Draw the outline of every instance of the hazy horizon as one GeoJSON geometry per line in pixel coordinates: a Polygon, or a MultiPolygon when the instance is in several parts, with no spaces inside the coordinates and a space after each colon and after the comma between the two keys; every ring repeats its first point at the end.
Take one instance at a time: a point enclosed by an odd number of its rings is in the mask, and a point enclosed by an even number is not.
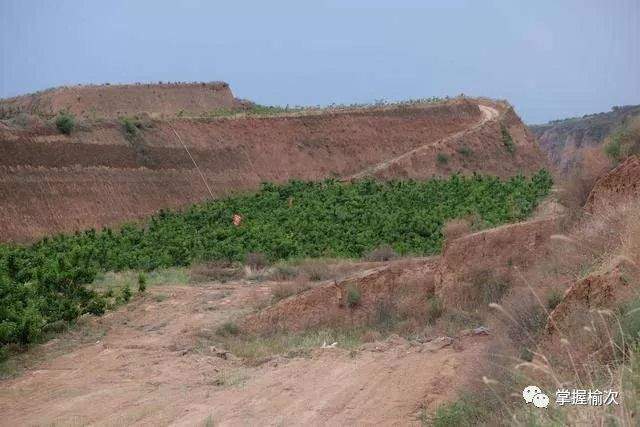
{"type": "Polygon", "coordinates": [[[73,1],[11,0],[0,3],[1,39],[0,98],[10,97],[61,85],[171,81],[227,81],[236,96],[269,105],[327,105],[333,103],[355,103],[463,94],[508,99],[528,124],[606,111],[615,105],[640,104],[640,1],[618,0],[608,4],[595,0],[554,2],[550,0],[519,4],[507,0],[399,1],[320,1],[308,6],[293,1],[259,2],[243,1],[220,5],[194,0],[181,2],[151,1],[95,3],[73,1]]]}

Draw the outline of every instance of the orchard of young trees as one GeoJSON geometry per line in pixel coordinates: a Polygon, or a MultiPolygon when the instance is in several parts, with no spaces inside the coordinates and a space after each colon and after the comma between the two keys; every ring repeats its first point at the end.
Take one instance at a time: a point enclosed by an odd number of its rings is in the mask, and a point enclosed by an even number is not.
{"type": "Polygon", "coordinates": [[[220,259],[242,261],[247,253],[261,252],[272,261],[294,258],[319,257],[358,257],[383,244],[389,245],[401,254],[423,255],[436,253],[441,249],[443,224],[450,219],[475,214],[488,226],[520,220],[528,216],[541,198],[548,194],[552,184],[550,174],[543,170],[529,178],[518,176],[503,181],[495,177],[476,175],[468,177],[455,175],[445,180],[375,182],[371,180],[348,183],[331,180],[320,182],[292,182],[282,185],[264,184],[260,191],[195,205],[183,211],[162,211],[141,225],[127,224],[118,229],[89,230],[79,233],[45,238],[29,246],[0,246],[0,345],[15,343],[25,344],[37,340],[48,325],[61,321],[70,321],[85,313],[102,314],[106,306],[104,297],[83,285],[93,281],[98,272],[133,269],[149,271],[160,267],[185,266],[195,261],[220,259]],[[236,226],[232,220],[234,214],[241,215],[242,223],[236,226]]]}

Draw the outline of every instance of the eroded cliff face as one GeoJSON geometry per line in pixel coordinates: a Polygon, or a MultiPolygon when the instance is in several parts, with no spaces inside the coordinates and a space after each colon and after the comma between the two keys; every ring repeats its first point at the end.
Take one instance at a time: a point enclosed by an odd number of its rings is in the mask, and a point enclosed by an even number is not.
{"type": "Polygon", "coordinates": [[[601,145],[609,135],[625,126],[632,118],[640,116],[640,106],[625,106],[623,107],[614,107],[610,112],[587,115],[580,118],[574,118],[554,121],[543,125],[533,125],[529,127],[537,138],[542,149],[547,152],[552,162],[565,172],[579,161],[583,150],[601,145]]]}
{"type": "Polygon", "coordinates": [[[134,134],[128,133],[119,120],[85,120],[69,135],[60,134],[51,123],[24,128],[0,125],[0,241],[31,241],[48,234],[117,225],[123,222],[143,218],[163,208],[177,208],[211,198],[207,184],[215,197],[258,188],[262,181],[283,182],[292,179],[315,180],[332,177],[345,179],[366,175],[369,169],[380,167],[380,178],[444,176],[453,173],[485,172],[505,177],[518,173],[530,173],[546,166],[545,158],[526,128],[507,104],[488,100],[455,99],[439,103],[402,105],[348,110],[329,110],[262,116],[240,116],[200,119],[143,119],[134,134]],[[503,127],[513,138],[514,150],[507,150],[503,142],[503,127]],[[408,161],[388,162],[403,156],[408,161]],[[204,182],[191,157],[202,171],[204,182]],[[405,153],[418,152],[417,158],[405,153]]]}
{"type": "Polygon", "coordinates": [[[589,195],[585,208],[586,211],[592,214],[602,212],[617,206],[627,203],[634,203],[640,200],[640,157],[633,155],[628,158],[614,169],[599,178],[589,195]]]}

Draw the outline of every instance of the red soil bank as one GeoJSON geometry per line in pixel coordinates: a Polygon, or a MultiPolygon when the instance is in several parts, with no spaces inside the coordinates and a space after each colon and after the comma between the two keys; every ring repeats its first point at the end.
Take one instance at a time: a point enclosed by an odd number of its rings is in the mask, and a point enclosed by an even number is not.
{"type": "Polygon", "coordinates": [[[48,234],[115,225],[147,216],[162,208],[174,208],[210,198],[208,191],[174,132],[178,133],[203,172],[215,196],[257,188],[262,181],[283,182],[293,178],[312,180],[334,177],[349,177],[423,146],[420,155],[408,162],[398,162],[383,170],[385,177],[421,177],[476,171],[508,176],[518,172],[530,173],[546,165],[545,158],[523,125],[507,104],[485,100],[457,99],[437,104],[403,106],[258,117],[153,120],[134,138],[128,138],[118,120],[82,123],[70,136],[61,135],[50,125],[27,129],[0,126],[0,241],[30,241],[48,234]],[[507,153],[501,141],[500,121],[509,128],[517,148],[514,154],[507,153]],[[500,115],[487,121],[479,107],[480,103],[491,106],[500,115]],[[448,153],[449,161],[445,166],[434,159],[437,152],[448,153]],[[473,154],[465,156],[458,153],[461,143],[469,146],[473,154]]]}
{"type": "Polygon", "coordinates": [[[591,214],[601,212],[626,202],[636,202],[640,196],[640,157],[633,155],[628,158],[613,170],[599,178],[591,192],[586,203],[585,209],[591,214]]]}
{"type": "Polygon", "coordinates": [[[0,115],[13,115],[17,113],[39,114],[47,116],[54,115],[61,111],[67,111],[79,117],[90,118],[114,118],[144,113],[152,113],[160,116],[167,115],[174,115],[182,110],[191,113],[204,113],[221,108],[232,108],[238,106],[238,102],[234,97],[227,83],[214,82],[208,83],[174,84],[155,84],[83,86],[62,87],[0,101],[0,115]]]}

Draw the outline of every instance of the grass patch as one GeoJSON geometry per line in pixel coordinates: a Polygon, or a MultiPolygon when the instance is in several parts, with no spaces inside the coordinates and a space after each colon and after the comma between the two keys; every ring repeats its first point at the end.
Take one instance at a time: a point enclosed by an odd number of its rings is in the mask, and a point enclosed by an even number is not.
{"type": "Polygon", "coordinates": [[[257,364],[276,355],[281,355],[288,357],[305,356],[312,349],[321,347],[323,343],[330,344],[337,341],[339,347],[347,349],[357,349],[362,343],[362,336],[369,329],[365,328],[325,328],[321,329],[313,329],[298,333],[280,331],[266,335],[247,334],[241,333],[234,335],[219,336],[211,338],[235,356],[242,358],[249,364],[257,364]]]}
{"type": "Polygon", "coordinates": [[[360,303],[361,298],[361,294],[357,287],[353,285],[351,285],[347,288],[346,297],[346,303],[348,307],[352,308],[358,306],[360,303]]]}
{"type": "Polygon", "coordinates": [[[216,330],[216,334],[222,337],[228,337],[237,335],[240,333],[240,329],[237,325],[236,323],[230,321],[224,323],[219,327],[216,330]]]}
{"type": "Polygon", "coordinates": [[[223,283],[234,280],[237,280],[243,277],[244,273],[238,264],[225,261],[211,261],[192,265],[189,270],[189,280],[194,283],[200,283],[216,281],[223,283]]]}
{"type": "Polygon", "coordinates": [[[491,412],[491,409],[477,399],[470,395],[463,395],[461,398],[453,402],[438,407],[432,417],[423,416],[423,425],[430,425],[436,427],[471,427],[481,425],[491,412]]]}

